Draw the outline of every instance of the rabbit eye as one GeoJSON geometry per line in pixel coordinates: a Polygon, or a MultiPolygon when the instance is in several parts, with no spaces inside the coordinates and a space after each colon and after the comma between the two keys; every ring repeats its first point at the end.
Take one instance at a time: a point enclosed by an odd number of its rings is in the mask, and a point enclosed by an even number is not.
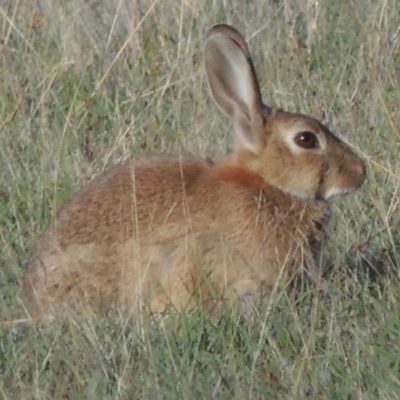
{"type": "Polygon", "coordinates": [[[300,147],[306,149],[314,149],[319,147],[319,142],[315,134],[315,133],[308,131],[302,131],[304,132],[299,132],[294,138],[294,142],[300,147]]]}

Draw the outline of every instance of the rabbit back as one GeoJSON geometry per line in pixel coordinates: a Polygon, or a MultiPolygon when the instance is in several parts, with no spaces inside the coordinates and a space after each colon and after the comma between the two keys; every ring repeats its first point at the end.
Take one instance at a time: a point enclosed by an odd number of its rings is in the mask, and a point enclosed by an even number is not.
{"type": "Polygon", "coordinates": [[[107,298],[107,303],[126,301],[136,296],[137,289],[133,290],[124,287],[137,287],[136,276],[141,280],[139,268],[129,268],[130,264],[139,265],[141,243],[145,246],[152,242],[163,242],[168,231],[183,216],[184,211],[182,207],[185,188],[189,189],[204,169],[209,167],[208,161],[158,156],[141,158],[116,166],[108,172],[95,178],[68,203],[64,206],[40,237],[27,267],[24,279],[24,291],[33,314],[51,314],[53,306],[77,302],[97,304],[107,298]]]}

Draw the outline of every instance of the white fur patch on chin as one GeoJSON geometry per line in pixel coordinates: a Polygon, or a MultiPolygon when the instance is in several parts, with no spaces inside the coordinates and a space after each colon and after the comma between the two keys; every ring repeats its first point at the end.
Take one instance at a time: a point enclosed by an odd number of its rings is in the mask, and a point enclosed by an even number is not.
{"type": "Polygon", "coordinates": [[[316,197],[314,192],[305,191],[297,190],[289,190],[282,188],[281,190],[293,196],[298,197],[305,200],[314,200],[316,197]]]}
{"type": "Polygon", "coordinates": [[[327,190],[324,195],[324,198],[327,199],[334,196],[340,195],[344,195],[354,190],[353,188],[345,188],[334,186],[333,186],[327,190]]]}

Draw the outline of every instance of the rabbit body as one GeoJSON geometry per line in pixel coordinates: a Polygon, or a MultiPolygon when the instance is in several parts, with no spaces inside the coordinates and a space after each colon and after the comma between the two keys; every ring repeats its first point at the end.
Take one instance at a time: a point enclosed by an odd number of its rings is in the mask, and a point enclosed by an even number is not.
{"type": "Polygon", "coordinates": [[[319,122],[311,118],[263,105],[254,69],[245,41],[237,31],[225,24],[211,28],[207,36],[205,57],[208,77],[213,95],[218,104],[233,120],[235,135],[235,148],[232,154],[212,162],[195,157],[163,156],[145,156],[129,161],[94,179],[60,211],[38,241],[24,278],[24,288],[31,313],[39,318],[52,317],[61,309],[100,308],[113,305],[132,310],[139,310],[144,306],[155,312],[163,312],[168,306],[182,310],[199,297],[202,302],[216,298],[233,299],[271,289],[282,275],[286,280],[299,273],[318,278],[319,270],[318,257],[329,216],[328,198],[336,194],[344,194],[359,187],[365,179],[365,163],[319,122]]]}
{"type": "Polygon", "coordinates": [[[267,290],[273,286],[282,268],[286,268],[289,273],[304,266],[317,274],[314,263],[328,215],[327,203],[323,201],[311,201],[292,196],[264,183],[259,176],[239,167],[225,164],[219,166],[200,159],[164,157],[140,159],[117,166],[109,172],[95,179],[64,208],[44,233],[29,265],[26,277],[26,291],[41,312],[49,313],[55,304],[69,306],[71,302],[82,302],[98,308],[104,299],[119,306],[136,308],[145,303],[154,311],[163,311],[168,304],[178,309],[184,308],[189,302],[196,288],[200,288],[206,301],[210,295],[207,284],[220,295],[227,290],[240,296],[254,294],[264,286],[267,290]]]}

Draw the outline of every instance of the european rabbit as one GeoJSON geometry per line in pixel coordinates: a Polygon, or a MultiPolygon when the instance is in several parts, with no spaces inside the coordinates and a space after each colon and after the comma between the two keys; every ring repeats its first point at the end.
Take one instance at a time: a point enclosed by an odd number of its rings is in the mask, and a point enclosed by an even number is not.
{"type": "Polygon", "coordinates": [[[195,294],[205,300],[216,297],[238,298],[272,288],[280,275],[288,280],[299,271],[314,278],[318,276],[318,256],[329,217],[328,199],[335,195],[343,195],[360,187],[365,179],[365,164],[353,151],[317,120],[264,105],[250,54],[245,40],[233,27],[218,24],[209,30],[205,39],[205,62],[209,84],[215,101],[233,122],[235,145],[232,153],[213,162],[194,157],[164,156],[145,156],[129,161],[94,179],[61,210],[39,239],[24,278],[24,289],[32,315],[41,318],[51,317],[63,310],[116,306],[138,311],[144,306],[155,312],[163,312],[168,305],[176,309],[185,309],[195,294]]]}

